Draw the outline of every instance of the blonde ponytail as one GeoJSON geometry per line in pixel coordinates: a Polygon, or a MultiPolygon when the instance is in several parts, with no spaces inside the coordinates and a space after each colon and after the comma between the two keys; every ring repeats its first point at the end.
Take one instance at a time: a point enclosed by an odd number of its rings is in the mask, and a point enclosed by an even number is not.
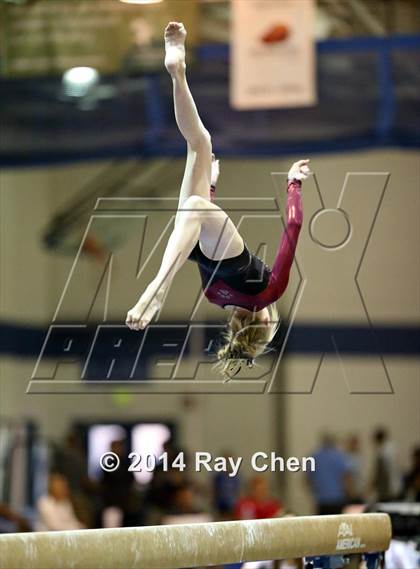
{"type": "Polygon", "coordinates": [[[275,304],[268,306],[270,314],[270,321],[269,325],[264,323],[253,314],[242,314],[234,313],[223,336],[225,342],[217,352],[218,362],[216,366],[217,371],[226,379],[230,379],[236,375],[245,364],[249,367],[253,367],[256,358],[265,352],[268,344],[273,338],[278,327],[278,314],[275,304]]]}

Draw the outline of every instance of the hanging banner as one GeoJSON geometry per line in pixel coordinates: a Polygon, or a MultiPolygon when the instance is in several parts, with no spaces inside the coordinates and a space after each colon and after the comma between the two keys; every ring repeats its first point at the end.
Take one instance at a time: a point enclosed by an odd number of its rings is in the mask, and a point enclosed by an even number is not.
{"type": "Polygon", "coordinates": [[[230,93],[231,105],[238,110],[308,106],[316,104],[315,54],[314,45],[315,6],[313,0],[232,0],[231,54],[230,73],[230,93]]]}

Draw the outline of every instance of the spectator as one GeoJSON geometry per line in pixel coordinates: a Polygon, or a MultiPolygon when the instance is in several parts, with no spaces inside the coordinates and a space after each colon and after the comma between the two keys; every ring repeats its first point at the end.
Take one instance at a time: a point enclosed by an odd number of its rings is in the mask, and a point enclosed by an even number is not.
{"type": "Polygon", "coordinates": [[[76,516],[72,502],[68,483],[65,477],[58,473],[52,473],[49,478],[49,482],[48,495],[40,497],[37,506],[39,517],[38,530],[48,530],[54,531],[80,529],[85,527],[76,516]]]}
{"type": "Polygon", "coordinates": [[[197,506],[195,493],[192,485],[186,481],[178,486],[174,492],[173,500],[173,504],[169,515],[174,515],[179,516],[195,514],[200,513],[201,509],[197,506]]]}
{"type": "Polygon", "coordinates": [[[409,471],[406,475],[404,479],[404,498],[409,501],[420,502],[420,445],[413,450],[412,457],[412,465],[409,471]]]}
{"type": "Polygon", "coordinates": [[[88,474],[86,455],[79,433],[75,430],[71,430],[68,434],[63,445],[58,448],[55,454],[54,467],[54,471],[62,474],[68,482],[75,510],[78,517],[88,528],[94,526],[95,512],[99,507],[99,501],[100,489],[97,483],[89,479],[88,474]]]}
{"type": "MultiPolygon", "coordinates": [[[[215,509],[223,519],[228,519],[232,517],[235,505],[239,497],[241,480],[239,475],[231,476],[231,471],[224,471],[216,474],[213,480],[213,493],[214,507],[215,509]]],[[[230,452],[226,452],[221,455],[226,457],[231,456],[230,452]]]]}
{"type": "Polygon", "coordinates": [[[0,503],[0,533],[23,532],[27,532],[31,531],[31,527],[28,521],[22,516],[13,511],[8,505],[0,503]]]}
{"type": "Polygon", "coordinates": [[[400,490],[400,482],[398,477],[395,452],[393,443],[390,439],[388,431],[384,428],[377,428],[373,434],[373,442],[375,447],[374,466],[371,486],[373,491],[375,492],[376,500],[380,502],[389,501],[393,500],[398,494],[400,490]]]}
{"type": "Polygon", "coordinates": [[[316,466],[315,471],[308,473],[308,481],[315,500],[317,513],[320,515],[337,514],[341,513],[343,508],[347,503],[349,491],[352,483],[351,466],[347,456],[343,451],[337,448],[335,440],[333,436],[329,434],[324,434],[322,438],[320,447],[313,455],[315,459],[316,466]]]}
{"type": "Polygon", "coordinates": [[[174,505],[174,501],[177,488],[183,484],[187,477],[187,473],[171,467],[171,465],[181,450],[174,446],[171,440],[164,443],[164,453],[166,453],[168,458],[167,463],[169,468],[165,469],[163,462],[157,465],[148,489],[146,499],[148,507],[154,512],[154,517],[152,514],[152,519],[157,519],[161,516],[171,511],[174,505]]]}
{"type": "Polygon", "coordinates": [[[360,449],[360,440],[358,436],[353,434],[348,437],[346,444],[346,452],[349,464],[351,476],[351,483],[349,489],[349,497],[351,502],[356,503],[363,503],[365,500],[363,496],[363,486],[362,465],[362,461],[360,449]]]}
{"type": "Polygon", "coordinates": [[[113,512],[117,509],[120,513],[121,525],[125,526],[136,525],[139,523],[137,518],[140,514],[137,510],[137,506],[134,474],[129,469],[131,464],[126,451],[126,444],[125,440],[116,440],[111,443],[110,451],[116,454],[120,460],[119,466],[115,471],[109,472],[104,471],[102,477],[103,498],[105,510],[111,508],[113,512]]]}
{"type": "Polygon", "coordinates": [[[78,434],[74,431],[70,431],[67,436],[62,446],[60,446],[56,452],[54,470],[56,472],[60,472],[67,480],[72,494],[82,492],[87,476],[87,463],[85,454],[78,434]]]}
{"type": "Polygon", "coordinates": [[[256,476],[251,479],[249,486],[249,494],[239,500],[235,507],[235,517],[238,519],[260,519],[273,517],[280,513],[283,508],[282,503],[274,497],[270,496],[268,483],[266,478],[261,476],[256,476]]]}

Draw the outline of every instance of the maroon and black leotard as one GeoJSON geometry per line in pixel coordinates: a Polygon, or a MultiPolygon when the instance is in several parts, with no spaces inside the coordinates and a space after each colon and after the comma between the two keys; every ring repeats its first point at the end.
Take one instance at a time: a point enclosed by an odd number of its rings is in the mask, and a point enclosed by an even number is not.
{"type": "Polygon", "coordinates": [[[301,191],[301,182],[297,180],[289,180],[287,189],[286,222],[286,228],[282,236],[273,266],[271,270],[256,256],[251,253],[245,245],[244,251],[238,256],[220,261],[211,260],[202,253],[198,242],[188,259],[198,262],[204,293],[209,301],[222,307],[230,305],[244,308],[251,311],[260,310],[274,302],[283,294],[287,286],[303,218],[301,191]]]}

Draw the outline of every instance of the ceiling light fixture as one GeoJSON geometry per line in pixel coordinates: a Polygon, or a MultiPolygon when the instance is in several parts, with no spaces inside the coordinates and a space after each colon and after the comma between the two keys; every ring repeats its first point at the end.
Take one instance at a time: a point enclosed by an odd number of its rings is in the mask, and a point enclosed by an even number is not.
{"type": "Polygon", "coordinates": [[[66,71],[63,76],[63,85],[65,94],[74,97],[84,97],[90,90],[90,89],[98,84],[100,79],[99,72],[95,69],[91,67],[75,67],[66,71]]]}

